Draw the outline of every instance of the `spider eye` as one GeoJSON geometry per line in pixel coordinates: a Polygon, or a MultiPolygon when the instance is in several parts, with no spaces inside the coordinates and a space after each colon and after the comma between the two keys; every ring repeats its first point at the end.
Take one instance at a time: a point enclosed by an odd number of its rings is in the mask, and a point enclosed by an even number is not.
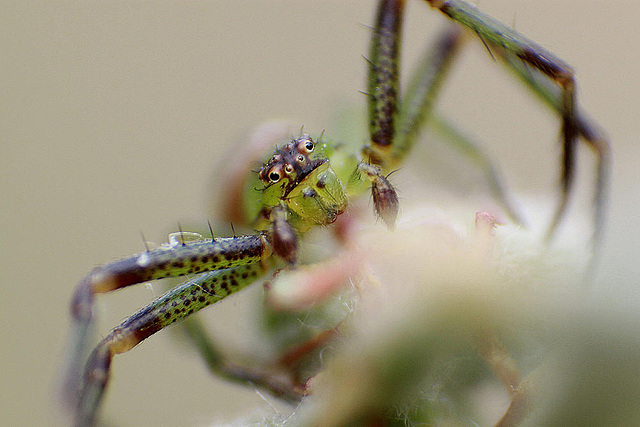
{"type": "Polygon", "coordinates": [[[304,147],[308,153],[314,152],[313,151],[315,147],[315,144],[310,140],[306,142],[304,147]]]}
{"type": "Polygon", "coordinates": [[[297,162],[302,163],[306,162],[305,161],[305,157],[302,155],[298,155],[296,158],[297,162]]]}
{"type": "Polygon", "coordinates": [[[288,163],[285,167],[285,171],[287,174],[291,174],[294,170],[293,166],[292,166],[289,164],[288,163]]]}
{"type": "Polygon", "coordinates": [[[269,173],[269,178],[271,182],[275,183],[279,181],[281,177],[279,172],[277,172],[273,171],[269,173]]]}

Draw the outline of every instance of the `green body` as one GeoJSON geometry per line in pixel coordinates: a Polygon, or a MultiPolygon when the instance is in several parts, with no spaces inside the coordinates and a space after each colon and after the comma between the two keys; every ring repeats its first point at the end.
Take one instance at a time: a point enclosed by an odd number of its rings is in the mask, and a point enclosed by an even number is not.
{"type": "MultiPolygon", "coordinates": [[[[243,218],[247,224],[251,224],[256,231],[265,231],[270,229],[273,220],[266,214],[278,206],[286,206],[287,219],[300,236],[316,225],[326,225],[331,223],[347,208],[348,200],[364,188],[362,180],[355,180],[353,176],[360,158],[355,152],[347,150],[345,145],[324,141],[318,141],[311,159],[325,161],[312,171],[287,194],[285,189],[290,182],[287,178],[276,184],[270,185],[262,181],[257,174],[252,174],[246,181],[244,188],[243,218]],[[315,197],[308,197],[311,193],[315,197]]],[[[308,134],[300,137],[308,138],[308,134]]],[[[265,153],[266,158],[270,153],[265,153]]]]}

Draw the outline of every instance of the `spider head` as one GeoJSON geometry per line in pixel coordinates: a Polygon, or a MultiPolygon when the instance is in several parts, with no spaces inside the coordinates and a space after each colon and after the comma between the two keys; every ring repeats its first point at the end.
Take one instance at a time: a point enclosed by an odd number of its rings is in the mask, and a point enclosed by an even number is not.
{"type": "Polygon", "coordinates": [[[342,184],[331,167],[322,145],[318,145],[308,134],[304,134],[281,147],[277,148],[270,159],[261,169],[258,174],[259,179],[265,184],[262,201],[267,208],[264,212],[270,212],[270,207],[283,203],[288,207],[288,218],[299,232],[318,224],[328,224],[335,221],[336,217],[343,212],[346,207],[347,201],[342,184]]]}
{"type": "Polygon", "coordinates": [[[316,168],[327,161],[327,158],[317,152],[316,144],[308,134],[304,134],[281,147],[276,149],[269,161],[262,167],[258,174],[259,178],[266,186],[270,186],[280,184],[284,191],[284,195],[286,195],[309,175],[316,168]]]}

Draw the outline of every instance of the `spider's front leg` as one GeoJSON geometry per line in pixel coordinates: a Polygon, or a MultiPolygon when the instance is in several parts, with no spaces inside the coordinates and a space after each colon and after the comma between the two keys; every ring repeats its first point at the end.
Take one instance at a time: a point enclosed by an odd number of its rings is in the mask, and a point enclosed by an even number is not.
{"type": "Polygon", "coordinates": [[[243,288],[252,283],[264,274],[265,269],[261,262],[238,267],[206,273],[168,292],[127,319],[108,334],[95,348],[88,359],[83,376],[78,404],[77,425],[92,425],[109,377],[111,361],[114,355],[128,351],[156,332],[243,288]]]}
{"type": "Polygon", "coordinates": [[[375,27],[371,39],[368,78],[368,104],[370,144],[363,148],[363,155],[373,163],[387,170],[398,166],[410,151],[431,114],[432,108],[455,57],[459,51],[463,41],[460,31],[454,27],[445,32],[435,44],[415,74],[401,102],[399,82],[400,49],[405,1],[399,0],[384,0],[379,3],[375,27]]]}
{"type": "Polygon", "coordinates": [[[371,164],[362,163],[358,165],[354,175],[358,177],[363,175],[372,185],[371,189],[376,213],[390,228],[394,228],[398,211],[398,198],[395,190],[384,174],[382,168],[389,166],[388,153],[394,141],[397,104],[399,87],[398,78],[399,56],[404,0],[380,1],[376,21],[371,40],[369,65],[368,106],[370,139],[371,144],[363,147],[363,154],[371,164]]]}
{"type": "Polygon", "coordinates": [[[140,254],[98,267],[82,280],[75,291],[72,303],[72,316],[79,323],[89,323],[92,318],[94,294],[108,292],[135,284],[162,278],[182,276],[207,271],[225,269],[258,262],[270,256],[270,245],[265,234],[258,235],[204,240],[190,243],[182,242],[180,244],[147,251],[140,254]]]}
{"type": "Polygon", "coordinates": [[[271,254],[271,239],[266,233],[257,235],[196,241],[187,243],[183,241],[175,245],[149,251],[96,268],[77,286],[72,302],[73,328],[71,357],[67,380],[67,393],[72,404],[76,407],[76,425],[92,425],[108,380],[111,360],[114,354],[126,352],[157,331],[235,292],[256,281],[268,269],[264,262],[271,254]],[[108,292],[128,286],[160,278],[181,276],[209,271],[174,289],[157,299],[115,328],[92,352],[83,372],[81,368],[86,343],[93,318],[94,294],[108,292]]]}

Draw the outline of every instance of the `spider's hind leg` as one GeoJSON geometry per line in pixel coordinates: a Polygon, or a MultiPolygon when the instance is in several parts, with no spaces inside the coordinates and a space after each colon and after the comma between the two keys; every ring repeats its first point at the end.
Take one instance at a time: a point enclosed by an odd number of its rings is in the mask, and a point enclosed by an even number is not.
{"type": "Polygon", "coordinates": [[[211,338],[201,317],[191,316],[180,323],[181,331],[187,339],[195,348],[211,373],[231,381],[267,390],[272,395],[291,403],[298,404],[306,394],[306,385],[298,381],[295,369],[290,369],[275,362],[254,364],[240,363],[225,355],[211,338]]]}
{"type": "MultiPolygon", "coordinates": [[[[593,251],[597,252],[601,244],[606,218],[606,211],[609,188],[609,179],[611,164],[611,149],[608,140],[595,121],[578,108],[574,113],[578,132],[580,136],[595,153],[597,162],[595,174],[596,178],[594,201],[594,218],[593,251]]],[[[510,71],[514,73],[537,96],[550,107],[561,114],[563,107],[563,95],[560,88],[542,74],[533,71],[520,59],[504,51],[498,50],[497,54],[510,71]]],[[[561,218],[562,210],[558,209],[556,215],[549,229],[549,238],[561,218]]],[[[593,253],[593,257],[597,258],[597,253],[593,253]]]]}
{"type": "MultiPolygon", "coordinates": [[[[568,200],[572,190],[575,173],[576,153],[576,143],[579,136],[583,136],[589,145],[593,147],[599,157],[596,197],[595,218],[596,235],[602,225],[603,217],[604,188],[608,169],[608,145],[605,140],[594,134],[593,129],[579,113],[576,100],[574,71],[568,64],[538,44],[479,10],[465,1],[459,0],[440,1],[432,0],[424,0],[454,21],[466,27],[478,36],[487,47],[518,74],[523,70],[539,74],[554,84],[557,90],[540,94],[544,98],[554,98],[546,100],[556,109],[562,120],[561,130],[563,149],[561,180],[561,194],[560,201],[549,227],[547,237],[553,236],[566,211],[568,200]],[[525,66],[515,65],[519,62],[525,66]]],[[[524,77],[525,82],[536,91],[535,77],[524,77]]]]}

